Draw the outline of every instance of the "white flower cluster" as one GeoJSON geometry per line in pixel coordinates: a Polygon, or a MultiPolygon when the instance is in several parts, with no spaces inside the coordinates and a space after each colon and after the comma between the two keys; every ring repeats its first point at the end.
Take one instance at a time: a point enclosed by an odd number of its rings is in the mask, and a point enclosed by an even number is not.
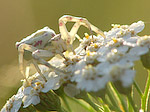
{"type": "Polygon", "coordinates": [[[49,73],[48,69],[45,67],[42,66],[40,67],[43,73],[47,80],[47,82],[45,82],[41,76],[37,73],[32,76],[28,78],[28,81],[24,80],[23,81],[23,85],[18,91],[18,93],[10,98],[2,109],[1,112],[18,112],[18,111],[20,108],[23,102],[23,108],[25,108],[32,104],[35,105],[39,104],[40,102],[40,98],[39,96],[41,92],[46,93],[50,91],[51,90],[55,90],[59,88],[60,86],[59,81],[60,77],[53,72],[51,72],[49,73]]]}
{"type": "MultiPolygon", "coordinates": [[[[69,80],[75,85],[77,89],[82,90],[84,90],[88,92],[92,92],[90,91],[96,92],[104,88],[109,81],[115,82],[116,81],[120,81],[123,87],[128,88],[126,87],[130,87],[133,82],[133,81],[135,74],[135,70],[133,70],[134,62],[134,61],[139,60],[141,56],[149,52],[150,44],[150,36],[145,36],[141,37],[136,34],[140,32],[144,29],[144,22],[140,21],[136,22],[138,23],[134,23],[128,26],[129,25],[113,25],[113,28],[109,31],[104,33],[106,37],[105,38],[99,35],[100,36],[90,36],[86,34],[85,35],[78,48],[75,49],[75,50],[77,54],[76,56],[71,56],[71,54],[69,58],[74,61],[71,61],[74,63],[68,63],[63,69],[72,73],[72,75],[69,80]]],[[[65,64],[68,62],[64,62],[65,64]]]]}
{"type": "Polygon", "coordinates": [[[15,95],[14,95],[10,98],[2,109],[1,112],[18,112],[19,108],[20,109],[22,102],[23,95],[22,88],[22,87],[17,91],[19,92],[15,95]]]}
{"type": "Polygon", "coordinates": [[[40,103],[40,92],[46,93],[51,90],[57,90],[60,86],[64,85],[64,92],[68,95],[72,97],[80,93],[80,91],[84,90],[88,92],[96,92],[104,88],[109,81],[115,82],[116,81],[120,81],[123,87],[130,87],[133,81],[135,74],[135,70],[132,69],[134,65],[134,61],[139,60],[141,56],[149,52],[150,44],[150,36],[145,36],[141,37],[136,34],[140,32],[144,29],[144,22],[140,21],[129,25],[111,25],[114,27],[109,31],[104,33],[106,37],[105,38],[99,35],[98,36],[85,34],[85,36],[81,41],[78,47],[75,49],[76,55],[72,54],[68,54],[66,59],[59,59],[55,57],[49,61],[49,63],[65,72],[61,73],[57,71],[50,71],[46,66],[41,66],[40,68],[47,81],[45,82],[42,78],[38,73],[34,74],[33,76],[28,78],[28,81],[24,80],[23,85],[19,90],[18,93],[11,98],[2,109],[2,112],[6,112],[8,111],[13,112],[17,112],[22,104],[24,108],[25,108],[32,104],[36,105],[40,103]]]}

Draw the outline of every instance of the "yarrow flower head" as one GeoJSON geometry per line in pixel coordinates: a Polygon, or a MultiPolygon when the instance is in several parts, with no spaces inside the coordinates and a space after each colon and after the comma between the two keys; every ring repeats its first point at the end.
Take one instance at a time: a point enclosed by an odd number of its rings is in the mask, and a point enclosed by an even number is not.
{"type": "Polygon", "coordinates": [[[21,87],[18,91],[18,93],[17,94],[12,96],[7,102],[2,109],[1,112],[18,112],[22,104],[23,92],[22,93],[23,88],[21,87]]]}
{"type": "MultiPolygon", "coordinates": [[[[135,75],[136,71],[133,69],[135,61],[139,60],[149,52],[150,46],[150,36],[138,36],[137,34],[143,30],[145,25],[143,21],[139,21],[130,25],[111,25],[114,27],[109,31],[104,33],[106,37],[105,38],[100,35],[94,36],[96,35],[89,35],[86,33],[84,38],[79,40],[80,42],[79,46],[75,49],[75,53],[63,53],[67,57],[64,59],[55,57],[49,61],[49,63],[64,72],[49,69],[49,68],[44,66],[40,66],[40,69],[46,80],[45,80],[37,73],[27,79],[23,81],[23,86],[19,90],[19,92],[10,99],[3,108],[2,112],[9,110],[14,111],[18,111],[22,104],[24,109],[30,106],[28,105],[37,105],[41,103],[41,94],[46,94],[52,90],[58,90],[62,87],[64,93],[71,97],[75,97],[83,92],[97,92],[105,88],[108,82],[115,82],[120,81],[122,87],[127,88],[131,86],[133,82],[135,75]]],[[[57,103],[59,105],[59,99],[57,103]]]]}
{"type": "MultiPolygon", "coordinates": [[[[79,46],[75,50],[80,58],[80,61],[76,62],[73,64],[69,65],[69,68],[70,67],[75,68],[71,70],[72,74],[70,78],[71,82],[75,82],[74,85],[79,89],[84,90],[88,92],[93,91],[98,91],[101,89],[105,88],[106,84],[110,81],[115,82],[115,81],[119,81],[121,82],[123,87],[129,87],[133,82],[134,77],[136,72],[132,69],[134,65],[134,61],[139,60],[141,56],[145,54],[149,51],[149,47],[147,43],[148,41],[146,37],[144,38],[136,35],[144,29],[144,22],[140,21],[139,22],[131,24],[132,25],[113,25],[113,27],[110,31],[106,32],[104,32],[106,36],[106,39],[101,36],[88,36],[88,34],[85,35],[79,46]],[[144,44],[142,43],[145,42],[144,44]]],[[[65,67],[65,68],[67,72],[68,66],[67,67],[65,67]]]]}
{"type": "Polygon", "coordinates": [[[110,31],[106,32],[105,31],[106,38],[104,38],[100,36],[87,36],[87,33],[84,39],[83,40],[79,46],[75,51],[78,51],[79,56],[81,56],[80,61],[73,65],[75,69],[72,70],[73,76],[72,74],[71,81],[76,83],[76,87],[79,89],[84,90],[89,92],[92,91],[97,91],[104,88],[109,81],[121,81],[123,86],[125,87],[129,87],[133,82],[134,77],[135,75],[135,71],[131,69],[134,65],[134,61],[139,60],[141,55],[146,54],[149,50],[148,46],[145,44],[142,46],[139,45],[139,41],[140,41],[142,37],[137,36],[137,33],[141,32],[144,28],[144,23],[141,21],[137,22],[130,25],[114,25],[114,26],[110,31]]]}
{"type": "Polygon", "coordinates": [[[47,68],[43,66],[41,66],[41,70],[43,71],[45,78],[46,76],[47,81],[46,83],[38,73],[37,73],[31,77],[29,77],[28,82],[24,81],[24,86],[23,86],[24,88],[23,93],[24,95],[23,100],[24,108],[28,107],[31,104],[36,105],[40,103],[40,92],[46,93],[50,91],[50,90],[54,90],[58,89],[60,85],[59,86],[59,81],[60,77],[53,72],[48,73],[50,72],[47,69],[46,71],[47,68]],[[27,84],[30,83],[30,85],[27,84]]]}
{"type": "Polygon", "coordinates": [[[6,105],[3,107],[2,112],[6,112],[10,111],[13,112],[17,112],[20,108],[22,104],[24,109],[25,108],[29,107],[32,103],[32,105],[36,105],[40,103],[40,94],[43,93],[47,93],[51,90],[55,90],[59,88],[60,86],[60,77],[53,72],[48,72],[50,71],[46,68],[48,67],[41,66],[40,68],[45,77],[46,77],[47,81],[45,82],[41,76],[37,73],[32,76],[28,78],[28,81],[24,80],[23,81],[23,85],[18,91],[18,93],[8,100],[10,101],[7,101],[6,105]]]}

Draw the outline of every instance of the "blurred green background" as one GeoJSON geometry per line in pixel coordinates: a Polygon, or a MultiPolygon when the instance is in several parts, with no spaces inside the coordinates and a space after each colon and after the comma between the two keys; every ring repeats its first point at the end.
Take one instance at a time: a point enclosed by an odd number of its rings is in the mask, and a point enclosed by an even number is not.
{"type": "MultiPolygon", "coordinates": [[[[144,30],[140,35],[149,35],[150,33],[149,28],[150,30],[150,0],[0,0],[0,46],[1,50],[0,57],[0,110],[5,103],[7,99],[16,93],[17,89],[19,88],[21,84],[20,79],[24,78],[20,74],[18,67],[18,55],[17,51],[15,47],[15,42],[20,41],[22,38],[27,36],[39,29],[43,28],[44,26],[48,26],[53,29],[57,33],[59,33],[58,26],[58,20],[62,15],[69,14],[75,16],[79,16],[87,18],[90,22],[104,31],[108,31],[111,27],[111,23],[126,24],[130,24],[139,20],[146,22],[146,26],[144,30]]],[[[142,68],[139,62],[136,67],[137,71],[136,79],[139,84],[140,82],[140,87],[144,88],[146,76],[146,71],[142,68]]],[[[134,95],[136,96],[135,100],[139,103],[138,95],[134,95]]],[[[85,29],[82,26],[80,30],[81,31],[85,29]]]]}

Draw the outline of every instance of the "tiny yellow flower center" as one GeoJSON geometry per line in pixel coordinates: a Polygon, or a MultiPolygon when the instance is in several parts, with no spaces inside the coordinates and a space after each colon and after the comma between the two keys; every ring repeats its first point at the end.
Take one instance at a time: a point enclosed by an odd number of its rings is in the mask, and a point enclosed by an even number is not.
{"type": "Polygon", "coordinates": [[[120,33],[120,35],[124,35],[122,30],[118,33],[120,33]]]}
{"type": "Polygon", "coordinates": [[[98,48],[98,46],[95,42],[94,47],[97,48],[98,48]]]}
{"type": "Polygon", "coordinates": [[[87,51],[86,54],[88,56],[90,56],[90,51],[87,51]]]}
{"type": "Polygon", "coordinates": [[[40,85],[42,83],[38,82],[35,82],[36,85],[40,85]]]}
{"type": "Polygon", "coordinates": [[[40,84],[43,89],[44,87],[44,85],[40,82],[35,82],[35,85],[39,86],[40,84]]]}
{"type": "Polygon", "coordinates": [[[111,26],[114,28],[120,28],[120,25],[118,24],[112,24],[111,26]]]}
{"type": "Polygon", "coordinates": [[[89,37],[88,33],[84,33],[86,39],[90,38],[89,37]]]}
{"type": "Polygon", "coordinates": [[[112,39],[114,42],[115,43],[119,42],[118,41],[116,38],[112,38],[112,39]]]}

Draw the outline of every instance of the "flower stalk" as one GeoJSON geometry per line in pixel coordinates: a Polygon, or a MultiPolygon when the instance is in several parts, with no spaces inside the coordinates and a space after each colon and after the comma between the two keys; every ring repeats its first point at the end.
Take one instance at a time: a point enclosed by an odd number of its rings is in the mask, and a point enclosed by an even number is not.
{"type": "Polygon", "coordinates": [[[140,96],[142,97],[143,93],[136,81],[134,81],[133,84],[140,96]]]}
{"type": "Polygon", "coordinates": [[[148,107],[148,101],[150,93],[150,72],[148,69],[148,76],[145,88],[144,92],[141,98],[141,109],[145,112],[147,111],[148,107]]]}
{"type": "Polygon", "coordinates": [[[88,95],[82,99],[86,102],[98,112],[103,112],[99,106],[93,102],[92,101],[88,96],[88,95]]]}

